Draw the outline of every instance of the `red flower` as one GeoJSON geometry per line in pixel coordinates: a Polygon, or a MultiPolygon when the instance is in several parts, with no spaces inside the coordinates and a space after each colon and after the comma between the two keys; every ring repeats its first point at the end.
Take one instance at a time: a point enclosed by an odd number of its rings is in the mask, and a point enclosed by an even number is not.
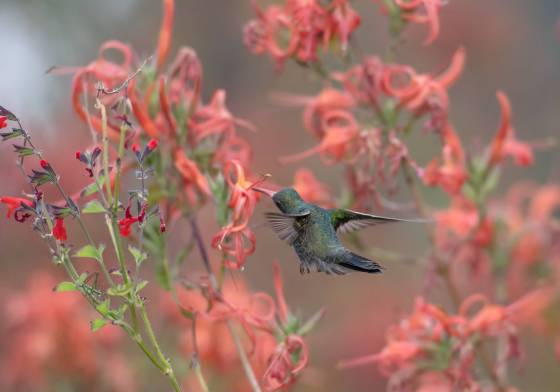
{"type": "Polygon", "coordinates": [[[157,148],[158,144],[158,140],[156,139],[152,139],[148,142],[147,147],[149,151],[151,151],[155,150],[157,148]]]}
{"type": "Polygon", "coordinates": [[[119,226],[119,230],[122,237],[128,237],[131,233],[131,226],[137,222],[142,223],[145,217],[147,205],[142,206],[142,210],[140,212],[138,216],[132,216],[131,211],[131,207],[130,202],[125,211],[125,217],[118,222],[119,226]]]}
{"type": "Polygon", "coordinates": [[[55,239],[62,242],[67,240],[67,233],[64,222],[64,219],[60,217],[56,217],[55,220],[55,224],[52,230],[52,234],[55,239]]]}
{"type": "Polygon", "coordinates": [[[0,129],[2,129],[6,127],[7,126],[7,122],[8,118],[5,116],[0,116],[0,129]]]}
{"type": "Polygon", "coordinates": [[[49,169],[50,165],[46,160],[42,159],[40,161],[40,166],[44,169],[46,170],[49,169]]]}
{"type": "Polygon", "coordinates": [[[11,217],[12,213],[22,207],[22,205],[26,205],[31,207],[33,204],[31,201],[23,198],[15,197],[3,196],[5,197],[0,197],[0,203],[1,203],[5,204],[8,208],[7,212],[6,217],[9,218],[11,217]]]}

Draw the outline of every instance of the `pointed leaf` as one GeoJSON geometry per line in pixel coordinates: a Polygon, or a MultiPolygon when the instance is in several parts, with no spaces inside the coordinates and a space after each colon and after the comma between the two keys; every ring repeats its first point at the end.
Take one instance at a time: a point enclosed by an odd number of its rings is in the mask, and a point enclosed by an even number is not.
{"type": "Polygon", "coordinates": [[[76,291],[77,289],[76,285],[72,282],[67,281],[59,283],[55,288],[54,291],[59,292],[76,291]]]}
{"type": "Polygon", "coordinates": [[[92,331],[95,332],[102,328],[109,323],[108,322],[108,321],[104,319],[99,319],[99,318],[92,321],[91,320],[90,326],[92,331]]]}
{"type": "Polygon", "coordinates": [[[105,213],[105,209],[102,205],[98,200],[92,200],[86,204],[82,209],[82,213],[87,214],[105,213]]]}
{"type": "Polygon", "coordinates": [[[146,253],[131,245],[131,246],[128,247],[129,251],[132,255],[138,267],[142,264],[141,263],[147,259],[147,255],[146,253]]]}
{"type": "Polygon", "coordinates": [[[82,248],[77,252],[74,255],[74,257],[81,258],[92,258],[100,262],[104,261],[103,260],[103,254],[105,247],[102,243],[98,248],[95,248],[95,247],[91,245],[87,245],[82,248]]]}

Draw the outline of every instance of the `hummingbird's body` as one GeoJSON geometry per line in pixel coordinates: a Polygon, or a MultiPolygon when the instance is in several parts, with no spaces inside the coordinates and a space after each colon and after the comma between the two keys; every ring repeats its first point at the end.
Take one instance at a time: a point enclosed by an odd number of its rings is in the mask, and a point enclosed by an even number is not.
{"type": "Polygon", "coordinates": [[[382,267],[378,264],[354,253],[344,247],[338,238],[338,234],[358,229],[364,226],[403,220],[377,216],[341,209],[326,209],[305,202],[293,188],[287,188],[270,194],[281,213],[266,213],[267,219],[273,229],[282,240],[286,240],[293,247],[301,262],[300,272],[309,272],[313,270],[330,274],[344,274],[353,270],[370,273],[382,273],[382,267]]]}

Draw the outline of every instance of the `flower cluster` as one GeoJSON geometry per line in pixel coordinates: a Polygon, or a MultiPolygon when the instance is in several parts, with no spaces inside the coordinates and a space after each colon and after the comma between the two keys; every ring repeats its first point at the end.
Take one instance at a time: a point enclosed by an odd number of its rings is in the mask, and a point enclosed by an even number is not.
{"type": "MultiPolygon", "coordinates": [[[[210,291],[207,297],[203,296],[200,291],[182,289],[178,289],[179,304],[182,309],[195,315],[195,323],[190,323],[182,316],[175,305],[166,297],[162,298],[170,318],[181,327],[180,331],[181,351],[187,356],[194,352],[203,363],[226,377],[235,361],[235,343],[228,334],[228,321],[233,320],[239,323],[243,329],[247,338],[246,344],[251,363],[257,376],[261,378],[262,384],[267,391],[279,390],[294,383],[308,363],[308,348],[303,336],[311,331],[324,312],[319,312],[304,324],[290,312],[284,297],[283,286],[278,263],[274,263],[274,281],[276,300],[264,292],[251,293],[243,281],[226,281],[220,293],[210,291]]],[[[194,382],[187,378],[187,383],[194,382]]]]}
{"type": "Polygon", "coordinates": [[[252,2],[256,18],[247,23],[244,28],[244,41],[247,47],[255,54],[267,54],[275,61],[277,68],[281,68],[286,60],[291,59],[304,64],[319,61],[319,50],[326,52],[334,47],[339,47],[342,52],[346,52],[352,34],[360,24],[361,19],[358,13],[353,9],[348,0],[333,0],[326,3],[318,0],[286,0],[278,4],[272,4],[263,9],[256,0],[252,2]]]}
{"type": "Polygon", "coordinates": [[[96,334],[92,334],[87,321],[92,315],[90,310],[76,293],[53,293],[53,289],[56,285],[56,278],[43,273],[37,273],[31,278],[25,291],[11,294],[3,299],[2,304],[4,317],[3,336],[2,372],[0,378],[0,384],[4,390],[45,390],[64,379],[76,388],[88,385],[88,390],[129,391],[136,389],[135,377],[127,359],[119,349],[122,345],[122,335],[116,327],[108,327],[96,334]]]}

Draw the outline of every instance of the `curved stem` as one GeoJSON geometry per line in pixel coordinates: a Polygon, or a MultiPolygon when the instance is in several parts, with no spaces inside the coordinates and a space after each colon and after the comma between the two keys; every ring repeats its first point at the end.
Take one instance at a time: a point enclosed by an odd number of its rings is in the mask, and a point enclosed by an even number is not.
{"type": "MultiPolygon", "coordinates": [[[[254,392],[261,392],[260,386],[244,349],[241,343],[239,336],[232,323],[231,320],[227,320],[228,329],[236,347],[237,352],[247,378],[253,391],[254,392]]],[[[195,215],[193,214],[188,218],[190,222],[194,238],[199,250],[204,265],[207,271],[213,289],[218,295],[221,291],[214,273],[211,267],[207,251],[202,238],[195,215]]]]}

